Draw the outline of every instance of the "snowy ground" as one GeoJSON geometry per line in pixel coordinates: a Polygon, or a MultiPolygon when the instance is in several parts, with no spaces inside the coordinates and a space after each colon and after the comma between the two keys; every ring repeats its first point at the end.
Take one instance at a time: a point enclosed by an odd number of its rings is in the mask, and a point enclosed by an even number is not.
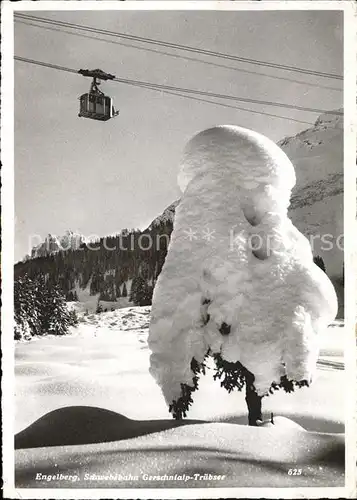
{"type": "Polygon", "coordinates": [[[323,336],[317,380],[311,388],[303,388],[292,394],[279,392],[263,401],[266,420],[274,411],[275,425],[266,424],[260,428],[248,427],[244,395],[237,392],[229,395],[212,378],[212,370],[202,380],[187,420],[178,423],[171,419],[159,389],[148,372],[150,354],[147,345],[150,307],[130,307],[111,312],[83,316],[80,325],[67,337],[50,336],[26,342],[18,342],[16,346],[16,487],[83,488],[234,487],[343,486],[344,418],[343,324],[337,321],[323,336]],[[37,473],[69,475],[67,479],[40,480],[37,473]],[[148,480],[145,475],[179,475],[174,479],[148,480]],[[225,476],[213,479],[203,474],[225,476]],[[289,469],[297,469],[296,474],[290,476],[289,469]]]}

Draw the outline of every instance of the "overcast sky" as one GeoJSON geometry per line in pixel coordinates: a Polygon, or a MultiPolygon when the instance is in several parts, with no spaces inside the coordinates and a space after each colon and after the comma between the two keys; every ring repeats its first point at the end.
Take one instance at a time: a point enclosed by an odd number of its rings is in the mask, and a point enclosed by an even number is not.
{"type": "MultiPolygon", "coordinates": [[[[309,125],[223,107],[113,82],[102,83],[102,90],[113,97],[121,115],[105,123],[78,117],[78,96],[89,89],[90,79],[77,75],[15,61],[15,256],[17,261],[29,252],[29,242],[32,235],[63,234],[68,228],[87,237],[94,234],[103,236],[119,232],[122,228],[145,227],[179,196],[176,179],[181,150],[188,139],[199,130],[218,124],[236,124],[259,131],[276,141],[288,135],[294,135],[309,125]]],[[[121,77],[244,97],[330,110],[342,107],[342,85],[340,81],[257,66],[107,37],[115,44],[43,29],[15,22],[15,55],[72,68],[100,68],[121,77]],[[125,46],[124,43],[177,54],[178,58],[125,46]],[[303,81],[314,85],[301,84],[265,75],[303,81]],[[216,64],[210,65],[182,58],[189,57],[216,64]]],[[[182,44],[239,56],[337,74],[343,74],[342,13],[317,11],[236,12],[180,11],[159,12],[121,11],[38,11],[31,14],[43,17],[182,44]]],[[[220,100],[227,104],[284,116],[313,123],[320,114],[220,100]]]]}

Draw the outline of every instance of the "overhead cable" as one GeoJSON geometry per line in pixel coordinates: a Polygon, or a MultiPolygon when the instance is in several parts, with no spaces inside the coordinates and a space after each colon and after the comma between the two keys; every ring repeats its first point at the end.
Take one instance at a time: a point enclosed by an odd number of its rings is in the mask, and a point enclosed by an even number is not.
{"type": "Polygon", "coordinates": [[[336,74],[319,71],[276,63],[238,56],[210,50],[170,42],[118,32],[96,28],[89,26],[61,21],[20,13],[16,13],[15,18],[35,21],[47,24],[71,28],[79,30],[102,34],[141,42],[149,44],[162,46],[184,51],[192,52],[215,57],[242,62],[250,64],[278,69],[287,71],[333,79],[343,80],[343,76],[336,74]]]}
{"type": "MultiPolygon", "coordinates": [[[[113,81],[125,84],[134,84],[137,86],[150,87],[166,91],[172,91],[222,99],[232,100],[242,102],[279,107],[322,114],[327,113],[339,115],[343,114],[337,111],[331,112],[319,109],[282,103],[278,103],[270,101],[266,101],[229,95],[210,92],[193,89],[184,88],[148,82],[115,77],[113,81]]],[[[65,71],[73,73],[79,73],[76,70],[69,68],[27,58],[15,56],[15,60],[59,70],[65,71]]]]}
{"type": "MultiPolygon", "coordinates": [[[[236,109],[242,111],[255,114],[258,114],[275,118],[277,118],[304,124],[314,125],[314,123],[312,122],[305,121],[288,117],[254,110],[231,105],[210,100],[191,96],[177,92],[169,91],[163,91],[155,88],[149,87],[143,87],[147,89],[167,94],[194,100],[195,101],[207,103],[213,105],[219,106],[232,109],[236,109]]],[[[132,84],[134,86],[138,85],[132,84]]]]}
{"type": "MultiPolygon", "coordinates": [[[[250,110],[245,108],[241,108],[207,100],[185,95],[185,93],[196,93],[195,90],[185,89],[179,89],[181,88],[165,85],[160,85],[141,81],[115,77],[112,81],[129,85],[155,90],[169,94],[180,95],[180,97],[185,97],[199,101],[206,102],[210,104],[220,105],[226,107],[238,109],[245,111],[284,119],[298,122],[311,124],[311,122],[300,120],[278,115],[267,113],[260,111],[250,110]]],[[[15,56],[15,60],[18,61],[71,73],[79,74],[77,70],[54,64],[18,56],[15,56]]],[[[236,98],[233,96],[227,96],[223,94],[215,94],[207,92],[203,92],[197,91],[201,94],[210,97],[235,99],[244,101],[245,99],[236,98]]],[[[261,104],[265,101],[249,100],[245,100],[248,102],[252,102],[261,104]]],[[[269,105],[278,105],[284,107],[282,103],[269,103],[269,105]]],[[[329,111],[319,110],[314,110],[320,113],[326,113],[329,111]]],[[[343,114],[338,112],[331,112],[331,114],[343,114]]],[[[313,109],[315,108],[304,108],[303,110],[313,109]]],[[[292,106],[288,105],[284,106],[291,108],[292,106]]]]}
{"type": "Polygon", "coordinates": [[[184,60],[220,68],[248,74],[256,75],[260,77],[268,78],[285,81],[300,85],[304,85],[310,87],[316,87],[328,90],[342,92],[343,89],[329,86],[314,82],[309,82],[275,74],[269,74],[237,67],[233,66],[229,66],[215,62],[168,52],[150,47],[140,46],[105,38],[82,33],[78,33],[53,26],[43,26],[40,24],[36,24],[21,20],[17,20],[18,23],[34,27],[88,39],[135,49],[184,60]]]}

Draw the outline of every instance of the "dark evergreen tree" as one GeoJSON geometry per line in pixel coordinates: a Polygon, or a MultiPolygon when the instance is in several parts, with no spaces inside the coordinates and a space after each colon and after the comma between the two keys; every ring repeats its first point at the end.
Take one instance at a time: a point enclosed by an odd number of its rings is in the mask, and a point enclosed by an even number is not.
{"type": "Polygon", "coordinates": [[[38,334],[41,334],[41,324],[39,312],[38,293],[38,288],[36,282],[27,275],[23,276],[14,281],[14,306],[15,326],[14,339],[18,340],[25,336],[30,336],[38,334]]]}
{"type": "Polygon", "coordinates": [[[123,298],[127,297],[128,294],[126,284],[124,281],[122,293],[122,297],[125,297],[123,298]]]}
{"type": "MultiPolygon", "coordinates": [[[[245,398],[248,410],[248,424],[251,426],[257,426],[263,421],[262,412],[262,403],[263,397],[259,396],[256,391],[254,385],[254,375],[250,372],[239,362],[229,362],[223,359],[220,354],[212,354],[215,364],[215,372],[213,376],[214,380],[221,379],[220,385],[230,393],[234,390],[241,391],[245,386],[246,392],[245,398]]],[[[206,360],[211,354],[208,350],[205,359],[202,363],[198,363],[195,358],[192,358],[191,365],[191,369],[194,374],[192,387],[186,384],[181,384],[181,397],[169,406],[169,410],[175,419],[179,420],[186,416],[189,409],[193,402],[192,393],[198,389],[199,374],[205,374],[206,360]]],[[[297,388],[310,385],[305,380],[298,382],[290,380],[284,375],[278,383],[272,383],[268,393],[272,394],[281,388],[289,393],[294,391],[296,386],[297,388]]],[[[273,423],[273,416],[271,413],[271,420],[273,423]]]]}
{"type": "MultiPolygon", "coordinates": [[[[258,426],[263,421],[262,412],[262,397],[257,394],[254,384],[255,376],[239,362],[229,362],[223,359],[219,353],[213,354],[208,350],[202,363],[198,363],[196,359],[192,357],[191,364],[191,369],[194,374],[193,381],[193,385],[181,384],[181,396],[169,406],[169,410],[175,419],[181,419],[186,416],[190,406],[193,403],[192,394],[198,388],[199,374],[205,374],[206,362],[207,357],[212,356],[215,364],[215,372],[213,376],[214,380],[221,379],[220,385],[230,393],[234,390],[241,391],[245,386],[246,390],[246,396],[245,398],[248,410],[248,422],[250,426],[258,426]]],[[[296,387],[308,386],[308,382],[305,380],[298,382],[290,380],[284,375],[278,383],[272,383],[268,393],[272,394],[281,388],[288,392],[293,392],[296,387]]],[[[230,332],[230,326],[223,322],[219,330],[222,335],[228,335],[230,332]]],[[[202,317],[202,322],[204,326],[209,320],[209,314],[205,313],[202,317]]],[[[203,299],[202,305],[207,305],[211,302],[207,299],[203,299]]],[[[273,423],[273,416],[271,413],[271,420],[273,423]]]]}
{"type": "Polygon", "coordinates": [[[130,302],[134,302],[136,296],[136,292],[137,284],[136,286],[137,280],[137,279],[135,276],[132,281],[131,286],[129,300],[130,302]]]}
{"type": "Polygon", "coordinates": [[[78,325],[79,322],[77,314],[75,310],[73,309],[69,311],[69,324],[70,326],[74,326],[78,325]]]}
{"type": "Polygon", "coordinates": [[[78,301],[78,296],[76,292],[77,291],[73,291],[71,290],[67,293],[66,300],[67,300],[71,302],[76,301],[78,301]]]}
{"type": "Polygon", "coordinates": [[[99,299],[98,301],[96,311],[97,315],[98,314],[103,312],[103,309],[102,304],[101,306],[99,299]]]}
{"type": "Polygon", "coordinates": [[[16,279],[14,283],[14,301],[15,323],[15,339],[20,339],[25,335],[29,336],[50,334],[61,335],[68,333],[69,327],[77,323],[76,312],[68,310],[65,298],[59,286],[50,284],[42,275],[33,280],[26,275],[24,277],[16,279]]]}
{"type": "Polygon", "coordinates": [[[68,331],[69,327],[73,325],[73,314],[68,310],[65,298],[59,286],[55,285],[49,285],[42,283],[42,287],[40,305],[40,310],[41,330],[43,335],[44,334],[65,335],[68,331]]]}
{"type": "Polygon", "coordinates": [[[152,303],[152,299],[154,288],[154,286],[150,285],[148,285],[147,290],[147,296],[148,304],[146,305],[151,305],[152,303]]]}
{"type": "Polygon", "coordinates": [[[319,267],[326,273],[326,268],[323,260],[321,256],[317,255],[318,256],[314,256],[313,259],[314,263],[319,267]]]}
{"type": "Polygon", "coordinates": [[[152,289],[150,289],[146,280],[140,276],[138,276],[133,279],[131,291],[130,300],[136,305],[140,306],[151,305],[152,289]]]}
{"type": "Polygon", "coordinates": [[[148,281],[143,278],[140,277],[137,292],[137,305],[142,306],[150,305],[151,303],[151,297],[149,287],[147,282],[148,281]]]}

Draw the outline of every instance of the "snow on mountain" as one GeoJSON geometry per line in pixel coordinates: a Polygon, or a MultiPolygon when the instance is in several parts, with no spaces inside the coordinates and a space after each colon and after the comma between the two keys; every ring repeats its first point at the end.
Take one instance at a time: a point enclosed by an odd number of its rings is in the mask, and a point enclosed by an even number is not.
{"type": "Polygon", "coordinates": [[[154,219],[147,229],[148,230],[153,229],[151,228],[157,227],[163,224],[173,223],[175,215],[175,211],[180,201],[181,200],[177,200],[171,204],[165,209],[161,215],[154,219]]]}
{"type": "MultiPolygon", "coordinates": [[[[303,131],[292,137],[287,137],[277,143],[295,166],[296,184],[292,192],[289,215],[293,223],[310,241],[314,255],[319,255],[323,258],[328,275],[333,278],[341,279],[343,270],[343,219],[343,110],[337,110],[320,116],[312,127],[303,131]]],[[[163,213],[154,220],[149,227],[158,226],[163,223],[173,224],[175,214],[175,210],[180,200],[177,200],[165,209],[163,213]]]]}
{"type": "Polygon", "coordinates": [[[310,241],[314,255],[319,255],[323,258],[328,275],[333,278],[341,278],[343,271],[343,117],[342,110],[337,110],[337,114],[327,113],[320,116],[313,127],[302,132],[293,137],[287,137],[277,144],[282,148],[294,165],[297,179],[296,185],[293,191],[289,210],[289,214],[294,224],[310,241]]]}
{"type": "Polygon", "coordinates": [[[343,158],[343,110],[337,110],[322,115],[317,119],[314,126],[299,133],[292,137],[287,137],[277,143],[283,150],[294,164],[297,180],[295,191],[320,179],[328,178],[330,174],[343,174],[342,164],[343,158]]]}
{"type": "Polygon", "coordinates": [[[47,236],[42,243],[34,247],[31,252],[31,258],[44,257],[59,252],[57,251],[75,250],[79,248],[81,244],[85,242],[85,238],[81,235],[70,231],[66,231],[64,235],[60,236],[49,234],[47,236]]]}

